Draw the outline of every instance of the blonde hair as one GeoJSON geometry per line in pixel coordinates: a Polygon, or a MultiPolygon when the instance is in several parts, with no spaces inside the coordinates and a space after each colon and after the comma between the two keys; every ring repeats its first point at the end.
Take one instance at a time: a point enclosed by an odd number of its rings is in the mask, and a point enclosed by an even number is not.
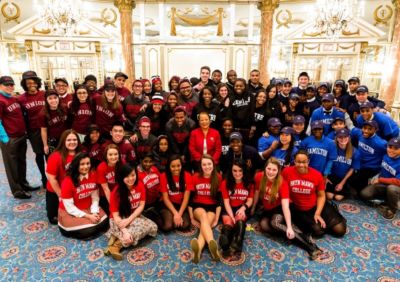
{"type": "MultiPolygon", "coordinates": [[[[346,146],[345,151],[345,158],[348,159],[352,159],[353,153],[353,147],[351,143],[351,142],[350,138],[346,146]]],[[[337,146],[338,148],[339,146],[338,141],[336,137],[335,140],[335,142],[337,146]]]]}
{"type": "Polygon", "coordinates": [[[265,172],[265,168],[270,164],[276,165],[278,167],[278,171],[277,175],[272,184],[271,191],[270,189],[269,195],[270,193],[269,202],[271,203],[275,202],[277,198],[278,193],[283,180],[281,174],[281,167],[280,163],[278,159],[274,157],[270,157],[267,161],[264,167],[263,175],[259,186],[260,196],[261,200],[264,196],[266,192],[267,181],[267,177],[265,172]]]}

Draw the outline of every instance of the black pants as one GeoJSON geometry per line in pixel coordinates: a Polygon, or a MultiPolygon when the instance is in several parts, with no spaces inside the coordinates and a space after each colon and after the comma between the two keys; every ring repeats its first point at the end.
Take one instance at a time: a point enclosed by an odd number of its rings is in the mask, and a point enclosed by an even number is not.
{"type": "Polygon", "coordinates": [[[362,169],[361,169],[355,174],[353,176],[349,182],[349,185],[354,188],[359,192],[367,186],[370,178],[374,177],[376,175],[380,172],[380,168],[376,169],[366,168],[362,169]]]}
{"type": "Polygon", "coordinates": [[[1,150],[7,178],[11,191],[14,195],[18,191],[23,191],[28,184],[26,178],[26,154],[27,150],[26,135],[20,137],[14,138],[10,138],[9,142],[5,144],[0,141],[0,146],[1,150]]]}
{"type": "Polygon", "coordinates": [[[47,216],[50,222],[51,221],[52,221],[58,217],[59,199],[58,195],[56,193],[46,190],[46,206],[47,216]]]}
{"type": "Polygon", "coordinates": [[[43,143],[41,137],[40,128],[39,130],[28,132],[28,139],[32,147],[32,149],[35,154],[35,161],[40,172],[42,180],[43,185],[45,184],[47,180],[45,172],[45,156],[44,152],[43,143]]]}

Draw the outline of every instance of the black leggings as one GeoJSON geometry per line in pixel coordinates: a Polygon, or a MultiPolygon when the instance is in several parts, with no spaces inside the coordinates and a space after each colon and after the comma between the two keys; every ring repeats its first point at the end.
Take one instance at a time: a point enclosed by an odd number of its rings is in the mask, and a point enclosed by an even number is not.
{"type": "Polygon", "coordinates": [[[46,206],[47,216],[50,222],[52,222],[55,220],[57,220],[58,214],[59,203],[59,199],[56,193],[46,190],[46,206]]]}
{"type": "MultiPolygon", "coordinates": [[[[175,228],[174,221],[174,217],[172,213],[169,209],[165,207],[161,211],[162,223],[160,227],[162,231],[167,232],[171,231],[175,228]]],[[[186,230],[190,228],[191,224],[190,218],[189,215],[187,208],[183,213],[182,217],[183,221],[183,225],[180,227],[175,229],[182,230],[186,230]]],[[[179,210],[179,206],[174,207],[178,210],[179,210]]]]}

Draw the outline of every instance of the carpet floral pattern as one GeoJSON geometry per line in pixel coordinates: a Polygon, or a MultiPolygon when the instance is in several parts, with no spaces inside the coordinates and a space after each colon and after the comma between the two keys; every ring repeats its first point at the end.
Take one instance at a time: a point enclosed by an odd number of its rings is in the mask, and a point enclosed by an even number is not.
{"type": "MultiPolygon", "coordinates": [[[[385,220],[374,209],[356,201],[347,201],[339,204],[339,209],[348,221],[348,231],[345,237],[340,239],[329,236],[317,240],[318,245],[324,250],[324,254],[316,261],[310,261],[305,252],[285,240],[266,236],[260,233],[257,224],[254,220],[248,224],[243,254],[239,256],[227,258],[218,263],[211,261],[209,252],[205,250],[198,265],[191,263],[190,240],[199,232],[194,228],[187,232],[173,232],[169,234],[159,234],[157,238],[144,240],[138,247],[124,250],[124,260],[119,262],[103,255],[103,250],[106,246],[106,240],[103,236],[91,241],[80,241],[63,237],[56,226],[50,225],[47,221],[45,211],[45,194],[43,190],[33,193],[32,200],[15,200],[9,191],[4,168],[1,161],[0,173],[0,281],[176,281],[359,281],[400,282],[400,218],[398,214],[393,220],[385,220]]],[[[41,183],[31,154],[28,163],[28,179],[33,184],[41,183]]],[[[219,227],[213,232],[219,236],[219,227]]]]}

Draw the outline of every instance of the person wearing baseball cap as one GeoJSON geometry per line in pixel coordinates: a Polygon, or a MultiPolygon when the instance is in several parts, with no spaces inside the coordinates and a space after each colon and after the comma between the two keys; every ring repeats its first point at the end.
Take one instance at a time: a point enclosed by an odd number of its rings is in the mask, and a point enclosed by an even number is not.
{"type": "Polygon", "coordinates": [[[127,97],[131,94],[129,89],[125,87],[125,83],[128,78],[128,77],[125,73],[121,72],[117,72],[114,76],[114,82],[116,90],[118,95],[117,95],[120,102],[122,103],[125,99],[127,97]]]}
{"type": "Polygon", "coordinates": [[[337,150],[338,155],[337,159],[333,163],[331,173],[328,177],[328,183],[327,181],[326,191],[327,199],[332,200],[340,201],[347,197],[351,195],[349,184],[351,181],[351,179],[355,172],[360,169],[360,155],[358,149],[354,148],[351,143],[350,132],[347,128],[342,128],[335,131],[335,139],[337,150]]]}
{"type": "Polygon", "coordinates": [[[360,114],[355,121],[359,128],[365,121],[374,120],[378,124],[378,128],[377,135],[384,139],[388,141],[391,138],[399,136],[399,127],[397,123],[389,116],[380,112],[374,112],[373,107],[374,109],[374,104],[369,101],[360,104],[359,109],[360,107],[360,114]]]}
{"type": "Polygon", "coordinates": [[[352,130],[352,140],[358,140],[358,149],[360,153],[360,157],[361,165],[356,175],[352,178],[351,185],[353,187],[359,192],[367,186],[369,182],[369,179],[374,177],[380,172],[381,168],[382,159],[386,152],[387,142],[376,134],[379,127],[376,121],[372,120],[364,121],[361,130],[357,128],[352,130]]]}
{"type": "Polygon", "coordinates": [[[333,162],[337,157],[337,153],[336,146],[334,141],[324,136],[323,132],[325,125],[324,120],[315,120],[311,122],[311,135],[305,139],[301,143],[300,148],[308,151],[310,162],[309,166],[317,170],[326,178],[331,172],[333,162]]]}
{"type": "Polygon", "coordinates": [[[268,120],[267,125],[268,135],[267,137],[263,135],[258,141],[258,152],[261,158],[264,160],[268,159],[271,154],[277,147],[279,143],[279,136],[282,125],[281,121],[277,118],[273,117],[268,120]]]}
{"type": "Polygon", "coordinates": [[[350,77],[347,82],[348,82],[349,88],[349,94],[351,97],[355,97],[357,88],[360,86],[360,79],[358,77],[354,76],[352,77],[350,77]]]}
{"type": "Polygon", "coordinates": [[[333,92],[338,107],[344,110],[347,110],[350,104],[350,97],[347,91],[347,86],[345,81],[341,79],[337,79],[339,80],[336,80],[334,85],[333,92]]]}
{"type": "Polygon", "coordinates": [[[303,115],[298,115],[293,118],[293,124],[292,126],[295,132],[294,135],[295,143],[294,143],[296,147],[300,147],[301,141],[308,137],[308,136],[305,131],[306,121],[306,120],[303,115]]]}
{"type": "Polygon", "coordinates": [[[33,188],[28,183],[26,179],[26,154],[27,150],[26,135],[26,128],[22,110],[17,98],[13,95],[15,84],[13,79],[9,76],[0,76],[0,147],[7,178],[9,186],[14,198],[23,199],[31,198],[31,194],[29,192],[33,188]]]}
{"type": "Polygon", "coordinates": [[[235,160],[240,159],[246,164],[249,174],[252,177],[257,169],[259,169],[262,167],[263,163],[255,148],[251,146],[243,144],[243,135],[239,132],[232,132],[229,139],[230,141],[228,152],[224,155],[221,156],[220,162],[220,168],[224,175],[228,174],[228,170],[232,168],[232,164],[233,164],[235,160]]]}
{"type": "Polygon", "coordinates": [[[373,179],[369,185],[360,192],[360,197],[364,200],[384,199],[384,203],[378,206],[378,211],[385,219],[393,219],[397,211],[400,207],[399,205],[400,185],[400,137],[395,137],[388,140],[386,153],[383,157],[380,171],[378,177],[373,179]]]}
{"type": "Polygon", "coordinates": [[[72,102],[73,95],[72,97],[72,95],[68,93],[69,88],[69,84],[67,79],[63,77],[59,77],[54,79],[54,88],[58,95],[59,95],[60,101],[60,105],[61,103],[63,107],[68,108],[70,103],[72,102]]]}
{"type": "MultiPolygon", "coordinates": [[[[322,105],[311,114],[310,123],[311,123],[318,120],[322,121],[324,125],[324,135],[328,135],[333,129],[332,129],[331,125],[335,118],[340,117],[344,119],[345,119],[345,114],[340,110],[334,106],[335,100],[335,99],[334,95],[330,93],[327,93],[322,96],[321,102],[322,100],[322,105]]],[[[310,125],[307,131],[308,135],[310,132],[310,125]]]]}
{"type": "Polygon", "coordinates": [[[84,79],[84,80],[83,84],[86,85],[88,93],[91,98],[95,97],[93,96],[101,95],[101,91],[97,90],[97,79],[95,75],[89,74],[84,79]]]}
{"type": "Polygon", "coordinates": [[[291,93],[289,96],[288,103],[288,107],[287,105],[286,110],[283,114],[283,116],[282,121],[284,126],[292,126],[294,116],[302,114],[301,105],[303,105],[303,103],[300,104],[300,100],[306,96],[300,96],[296,93],[291,93]]]}
{"type": "Polygon", "coordinates": [[[279,162],[281,166],[281,167],[285,167],[289,166],[293,164],[294,156],[297,151],[297,147],[293,146],[295,141],[294,136],[295,132],[293,128],[291,127],[286,126],[281,129],[279,137],[279,143],[276,149],[272,151],[271,157],[275,157],[279,162]]]}
{"type": "Polygon", "coordinates": [[[41,80],[34,71],[25,71],[22,75],[21,85],[25,91],[25,92],[17,97],[18,102],[20,103],[24,114],[27,131],[27,137],[32,147],[32,149],[35,154],[35,161],[41,175],[42,184],[44,188],[46,187],[47,177],[45,171],[45,155],[43,149],[43,144],[41,136],[41,131],[40,120],[43,114],[45,102],[45,92],[41,90],[42,82],[41,80]]]}
{"type": "Polygon", "coordinates": [[[336,134],[338,130],[346,128],[346,126],[345,119],[341,117],[336,117],[333,121],[331,126],[333,130],[327,135],[326,136],[330,139],[335,140],[336,134]]]}

